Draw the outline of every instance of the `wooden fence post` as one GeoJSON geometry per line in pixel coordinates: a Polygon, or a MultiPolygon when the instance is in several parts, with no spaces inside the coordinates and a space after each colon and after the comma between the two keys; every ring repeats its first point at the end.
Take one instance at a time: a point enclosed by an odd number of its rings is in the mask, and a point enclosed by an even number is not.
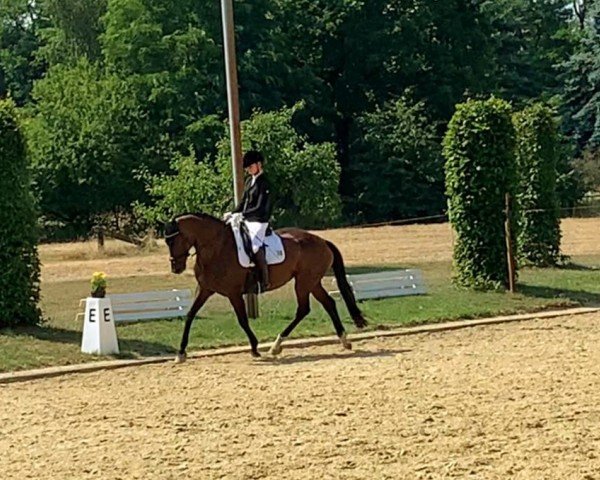
{"type": "Polygon", "coordinates": [[[511,197],[509,193],[505,193],[505,236],[507,252],[508,289],[511,293],[515,293],[516,289],[516,271],[515,267],[516,265],[514,256],[511,226],[511,197]]]}

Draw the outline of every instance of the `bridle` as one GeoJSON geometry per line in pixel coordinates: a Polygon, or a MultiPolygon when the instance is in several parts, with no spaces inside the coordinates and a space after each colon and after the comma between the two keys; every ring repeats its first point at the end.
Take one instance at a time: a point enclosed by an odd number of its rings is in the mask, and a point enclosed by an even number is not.
{"type": "MultiPolygon", "coordinates": [[[[196,252],[190,255],[189,250],[177,256],[170,256],[170,262],[173,264],[184,259],[187,260],[188,257],[196,255],[196,252]]],[[[165,240],[175,237],[181,233],[177,231],[173,233],[168,235],[165,235],[165,240]]]]}

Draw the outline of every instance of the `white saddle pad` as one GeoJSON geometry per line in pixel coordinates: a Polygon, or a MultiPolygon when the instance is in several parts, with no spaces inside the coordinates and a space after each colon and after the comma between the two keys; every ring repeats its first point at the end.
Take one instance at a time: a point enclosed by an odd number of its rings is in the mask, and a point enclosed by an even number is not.
{"type": "MultiPolygon", "coordinates": [[[[264,240],[267,264],[272,265],[283,263],[285,259],[285,251],[283,246],[283,242],[280,236],[273,232],[271,235],[267,236],[264,240]]],[[[250,259],[244,248],[241,231],[241,224],[242,220],[241,216],[233,215],[227,222],[230,226],[233,232],[237,249],[238,261],[242,267],[247,268],[254,266],[254,264],[250,259]]]]}

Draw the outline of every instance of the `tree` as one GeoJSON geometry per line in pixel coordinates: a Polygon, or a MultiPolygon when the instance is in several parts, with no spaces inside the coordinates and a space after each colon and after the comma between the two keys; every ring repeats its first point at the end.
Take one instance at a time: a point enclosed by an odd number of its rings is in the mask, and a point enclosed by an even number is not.
{"type": "Polygon", "coordinates": [[[482,3],[482,9],[487,18],[489,34],[494,50],[495,65],[490,73],[495,80],[494,91],[516,103],[540,97],[548,99],[560,93],[562,86],[556,66],[569,58],[574,44],[568,32],[569,9],[565,8],[566,1],[561,0],[541,0],[534,2],[527,0],[487,0],[482,3]]]}
{"type": "Polygon", "coordinates": [[[586,7],[585,20],[575,52],[562,66],[564,71],[564,127],[567,133],[573,140],[577,146],[575,155],[580,156],[585,149],[594,149],[600,146],[600,2],[589,2],[586,7]]]}
{"type": "Polygon", "coordinates": [[[84,236],[95,222],[97,215],[129,208],[132,201],[143,197],[143,184],[133,176],[135,171],[145,166],[155,171],[157,158],[148,148],[158,141],[148,136],[144,113],[130,84],[114,76],[102,74],[100,69],[83,58],[74,67],[62,66],[53,67],[44,80],[37,82],[34,91],[35,104],[34,116],[28,125],[27,132],[31,151],[36,193],[39,199],[42,214],[46,221],[75,227],[73,233],[84,236]]]}
{"type": "Polygon", "coordinates": [[[600,147],[594,150],[590,149],[585,151],[580,159],[575,162],[575,168],[581,175],[584,188],[586,192],[600,192],[600,147]]]}
{"type": "MultiPolygon", "coordinates": [[[[225,89],[222,78],[224,72],[222,54],[205,24],[214,17],[212,28],[219,26],[218,3],[213,1],[210,5],[192,0],[109,0],[107,12],[104,17],[105,31],[101,37],[102,52],[107,71],[120,78],[129,80],[140,102],[144,102],[148,123],[152,129],[166,137],[174,149],[183,152],[187,150],[191,141],[198,137],[188,137],[187,132],[199,129],[197,123],[206,115],[223,115],[225,103],[225,89]]],[[[207,153],[198,148],[196,154],[199,159],[207,153]]]]}
{"type": "MultiPolygon", "coordinates": [[[[332,144],[312,144],[292,127],[292,117],[301,106],[297,106],[273,112],[255,112],[250,119],[242,123],[244,150],[252,148],[260,149],[266,158],[265,169],[271,184],[271,193],[273,206],[273,225],[280,226],[321,227],[330,225],[339,219],[341,204],[337,191],[339,179],[339,168],[335,159],[335,150],[332,144]]],[[[147,177],[149,193],[155,204],[148,206],[138,205],[138,212],[151,222],[163,221],[186,211],[201,211],[219,216],[233,206],[231,189],[232,183],[231,160],[229,138],[224,135],[218,146],[218,155],[216,159],[206,158],[198,164],[194,155],[178,156],[172,164],[174,175],[157,175],[147,177]]]]}
{"type": "Polygon", "coordinates": [[[354,188],[356,203],[356,214],[359,220],[372,222],[434,214],[444,210],[443,166],[440,148],[436,133],[436,125],[427,119],[423,103],[414,104],[404,98],[387,104],[371,113],[367,113],[360,117],[356,123],[357,132],[353,132],[354,143],[351,149],[351,169],[354,180],[354,188]]]}
{"type": "Polygon", "coordinates": [[[518,184],[516,199],[519,207],[519,226],[517,238],[519,257],[522,262],[539,266],[550,266],[556,264],[560,256],[560,221],[558,200],[556,195],[557,161],[560,150],[558,129],[551,109],[540,103],[533,105],[514,115],[513,119],[516,132],[516,153],[518,184]]]}
{"type": "Polygon", "coordinates": [[[511,108],[508,103],[493,97],[485,101],[473,100],[457,105],[457,109],[449,124],[444,140],[443,153],[446,159],[446,188],[449,218],[455,232],[455,238],[453,258],[455,282],[460,286],[485,289],[498,288],[508,285],[508,274],[506,266],[506,247],[504,231],[504,215],[505,193],[513,194],[515,185],[514,130],[511,119],[511,108]]]}
{"type": "Polygon", "coordinates": [[[412,0],[405,2],[391,2],[387,0],[351,1],[278,0],[282,13],[286,48],[293,53],[294,62],[288,67],[305,74],[302,82],[295,82],[294,89],[303,89],[302,96],[306,101],[306,111],[299,116],[300,128],[314,141],[335,141],[342,172],[340,190],[345,202],[354,203],[354,175],[350,168],[351,158],[350,146],[358,139],[353,137],[353,124],[356,118],[402,96],[407,88],[412,87],[415,101],[426,100],[428,111],[433,121],[448,120],[457,101],[461,100],[466,89],[476,93],[487,91],[491,58],[487,53],[487,40],[480,26],[481,17],[478,6],[469,1],[459,0],[436,2],[429,0],[412,0]]]}
{"type": "Polygon", "coordinates": [[[45,22],[41,16],[39,3],[31,0],[13,0],[0,3],[0,97],[10,96],[18,105],[22,105],[28,101],[32,88],[34,80],[40,78],[45,70],[45,64],[37,56],[37,51],[40,46],[40,28],[44,26],[45,22]]]}
{"type": "Polygon", "coordinates": [[[40,50],[40,54],[51,66],[61,64],[73,64],[82,56],[91,61],[101,60],[100,36],[102,32],[102,17],[106,12],[107,0],[43,0],[42,5],[44,17],[48,19],[48,24],[40,31],[43,39],[43,45],[40,50]]]}
{"type": "Polygon", "coordinates": [[[18,121],[14,103],[10,101],[0,100],[0,169],[3,173],[0,177],[0,264],[2,271],[0,278],[0,328],[17,325],[36,324],[41,320],[41,313],[38,307],[40,266],[37,251],[38,234],[37,229],[37,219],[32,196],[30,190],[30,181],[26,153],[25,142],[18,121]]]}

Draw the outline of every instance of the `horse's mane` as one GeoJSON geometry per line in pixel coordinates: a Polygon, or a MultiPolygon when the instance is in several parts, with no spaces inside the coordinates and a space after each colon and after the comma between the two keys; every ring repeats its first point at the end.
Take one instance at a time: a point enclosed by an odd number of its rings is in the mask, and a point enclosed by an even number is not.
{"type": "Polygon", "coordinates": [[[221,220],[209,214],[201,212],[187,212],[174,216],[172,220],[165,223],[165,237],[173,236],[179,233],[179,227],[177,222],[183,217],[188,216],[192,216],[201,219],[213,221],[219,224],[224,224],[221,220]]]}
{"type": "Polygon", "coordinates": [[[222,221],[212,215],[206,213],[200,212],[185,212],[176,216],[173,220],[173,222],[174,222],[185,216],[194,216],[201,219],[213,220],[222,223],[222,221]]]}

